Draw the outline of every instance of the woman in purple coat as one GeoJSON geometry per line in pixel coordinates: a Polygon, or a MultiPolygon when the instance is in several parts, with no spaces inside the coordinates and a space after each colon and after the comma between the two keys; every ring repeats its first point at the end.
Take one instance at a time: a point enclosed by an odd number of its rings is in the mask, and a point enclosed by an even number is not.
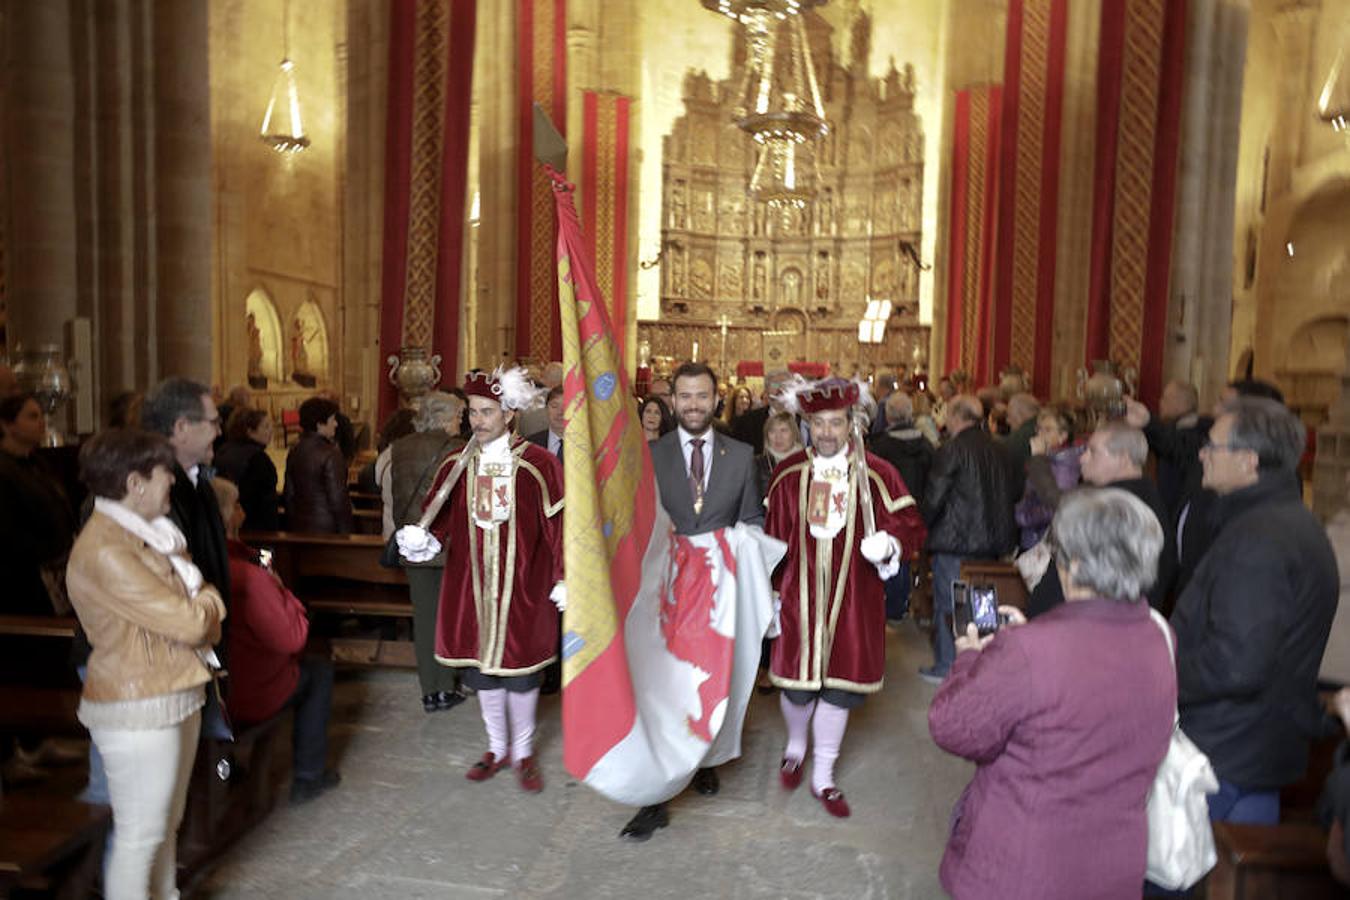
{"type": "Polygon", "coordinates": [[[1081,489],[1065,496],[1052,523],[1050,537],[1066,603],[1028,624],[1015,615],[1016,625],[980,639],[973,626],[956,641],[958,657],[929,709],[929,730],[939,747],[977,763],[976,775],[957,802],[941,870],[942,885],[956,898],[1075,900],[1139,897],[1145,874],[1147,845],[1146,798],[1169,741],[1176,704],[1176,680],[1167,645],[1142,596],[1154,579],[1164,538],[1156,517],[1141,501],[1120,489],[1081,489]]]}

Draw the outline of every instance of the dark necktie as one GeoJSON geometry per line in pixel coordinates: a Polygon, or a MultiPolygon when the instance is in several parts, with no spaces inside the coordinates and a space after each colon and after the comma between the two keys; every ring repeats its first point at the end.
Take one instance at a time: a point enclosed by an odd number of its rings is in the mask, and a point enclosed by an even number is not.
{"type": "Polygon", "coordinates": [[[691,440],[690,474],[689,475],[691,492],[693,499],[694,510],[697,515],[701,511],[704,487],[704,461],[702,451],[704,439],[696,438],[691,440]]]}

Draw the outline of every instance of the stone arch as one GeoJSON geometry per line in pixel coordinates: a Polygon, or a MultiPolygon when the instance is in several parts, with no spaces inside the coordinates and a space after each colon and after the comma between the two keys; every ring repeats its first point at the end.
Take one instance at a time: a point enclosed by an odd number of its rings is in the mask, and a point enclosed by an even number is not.
{"type": "Polygon", "coordinates": [[[1285,392],[1288,405],[1299,412],[1306,423],[1314,427],[1325,420],[1331,408],[1335,406],[1340,398],[1350,336],[1350,313],[1335,313],[1318,316],[1304,322],[1295,329],[1283,350],[1283,360],[1277,371],[1278,380],[1285,392]]]}
{"type": "Polygon", "coordinates": [[[270,383],[277,383],[283,381],[283,330],[281,320],[271,296],[263,286],[257,286],[247,295],[245,303],[245,322],[248,351],[248,378],[253,388],[264,388],[270,383]],[[256,345],[252,329],[247,325],[250,317],[253,321],[253,326],[256,330],[256,345]],[[266,381],[258,381],[259,376],[266,381]]]}

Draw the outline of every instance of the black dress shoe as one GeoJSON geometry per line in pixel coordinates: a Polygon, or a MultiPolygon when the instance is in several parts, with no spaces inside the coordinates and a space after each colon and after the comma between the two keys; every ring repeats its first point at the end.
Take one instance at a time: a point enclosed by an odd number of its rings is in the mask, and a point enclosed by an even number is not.
{"type": "Polygon", "coordinates": [[[422,701],[425,713],[432,713],[440,709],[437,698],[437,693],[423,694],[422,701]]]}
{"type": "Polygon", "coordinates": [[[646,842],[656,830],[667,826],[669,819],[666,806],[663,802],[657,805],[644,807],[625,825],[620,834],[621,838],[625,838],[635,842],[646,842]]]}
{"type": "Polygon", "coordinates": [[[701,794],[707,796],[716,795],[720,789],[720,782],[718,774],[714,768],[702,768],[697,771],[692,781],[694,788],[701,794]]]}
{"type": "Polygon", "coordinates": [[[290,804],[295,805],[307,803],[326,791],[338,785],[341,780],[340,773],[332,769],[325,769],[318,779],[293,779],[290,794],[290,804]]]}
{"type": "Polygon", "coordinates": [[[464,695],[456,691],[440,691],[435,694],[436,708],[439,710],[449,710],[463,702],[466,698],[464,695]]]}

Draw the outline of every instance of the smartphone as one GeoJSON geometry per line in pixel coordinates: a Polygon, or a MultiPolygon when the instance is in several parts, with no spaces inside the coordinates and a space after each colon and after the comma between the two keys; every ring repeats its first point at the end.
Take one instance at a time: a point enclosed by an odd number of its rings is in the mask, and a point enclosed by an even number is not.
{"type": "Polygon", "coordinates": [[[259,563],[262,568],[270,570],[272,567],[272,562],[273,554],[271,550],[266,548],[259,549],[259,563]]]}
{"type": "Polygon", "coordinates": [[[952,626],[954,636],[959,637],[965,634],[969,625],[974,623],[978,634],[982,637],[995,633],[1008,620],[998,612],[997,593],[993,585],[982,585],[972,586],[963,581],[957,580],[952,584],[953,610],[952,626]]]}

